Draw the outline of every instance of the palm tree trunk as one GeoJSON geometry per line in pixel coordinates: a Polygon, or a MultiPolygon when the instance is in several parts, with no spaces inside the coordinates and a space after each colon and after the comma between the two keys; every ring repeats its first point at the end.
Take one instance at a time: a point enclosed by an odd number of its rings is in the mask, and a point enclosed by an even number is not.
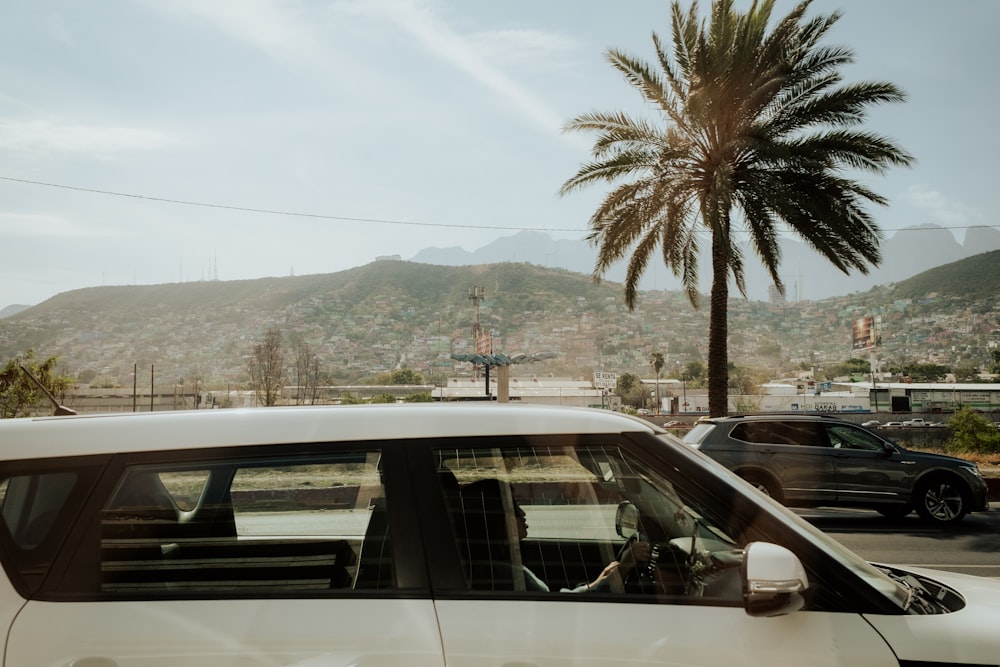
{"type": "MultiPolygon", "coordinates": [[[[717,230],[712,233],[712,283],[710,297],[710,315],[708,349],[708,390],[709,416],[714,417],[726,416],[728,410],[728,288],[729,250],[727,242],[717,230]]],[[[728,227],[728,218],[725,222],[728,227]]]]}

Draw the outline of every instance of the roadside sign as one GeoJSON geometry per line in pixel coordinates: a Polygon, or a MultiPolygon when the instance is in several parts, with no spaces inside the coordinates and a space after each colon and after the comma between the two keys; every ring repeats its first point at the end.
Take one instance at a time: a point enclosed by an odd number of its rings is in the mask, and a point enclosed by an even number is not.
{"type": "Polygon", "coordinates": [[[617,385],[617,373],[595,371],[593,377],[593,384],[596,389],[614,389],[617,385]]]}

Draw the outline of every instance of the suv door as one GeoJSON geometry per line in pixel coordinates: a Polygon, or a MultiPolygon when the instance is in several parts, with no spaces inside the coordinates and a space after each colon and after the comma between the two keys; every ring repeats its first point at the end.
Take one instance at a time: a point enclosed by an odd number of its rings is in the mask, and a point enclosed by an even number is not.
{"type": "Polygon", "coordinates": [[[345,665],[349,664],[443,666],[440,640],[427,582],[403,452],[395,442],[388,445],[251,448],[122,457],[107,473],[93,495],[97,501],[80,515],[70,551],[61,556],[37,596],[26,604],[11,628],[4,665],[80,665],[222,667],[277,665],[345,665]]]}
{"type": "MultiPolygon", "coordinates": [[[[734,664],[803,665],[897,665],[891,651],[858,613],[802,613],[763,619],[750,617],[743,608],[740,581],[741,550],[750,541],[788,532],[764,520],[701,459],[660,461],[664,449],[684,446],[653,441],[648,449],[614,436],[572,437],[466,441],[437,448],[425,461],[436,470],[424,476],[437,490],[416,495],[424,512],[446,517],[452,546],[429,558],[444,652],[448,667],[475,667],[509,664],[561,667],[565,665],[725,665],[734,664]]],[[[846,590],[828,583],[816,587],[835,598],[846,590]]],[[[837,602],[816,600],[816,609],[836,607],[837,602]]]]}
{"type": "Polygon", "coordinates": [[[729,434],[732,439],[744,441],[753,449],[762,467],[776,478],[781,487],[782,501],[789,505],[821,505],[835,502],[837,497],[836,484],[836,471],[833,459],[834,453],[818,423],[806,420],[746,420],[737,424],[729,434]]]}
{"type": "Polygon", "coordinates": [[[834,454],[839,503],[864,506],[883,505],[903,505],[909,504],[914,477],[918,466],[902,457],[894,448],[887,448],[885,441],[873,434],[852,424],[828,423],[823,425],[834,454]]]}

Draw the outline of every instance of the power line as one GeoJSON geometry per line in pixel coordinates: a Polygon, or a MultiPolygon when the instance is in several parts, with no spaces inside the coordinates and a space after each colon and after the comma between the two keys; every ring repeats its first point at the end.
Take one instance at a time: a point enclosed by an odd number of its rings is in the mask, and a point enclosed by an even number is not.
{"type": "MultiPolygon", "coordinates": [[[[259,208],[175,199],[171,198],[141,195],[31,180],[0,175],[0,180],[95,194],[189,206],[274,215],[342,221],[426,227],[483,230],[559,232],[588,233],[590,229],[575,229],[517,226],[455,224],[354,217],[259,208]]],[[[993,225],[936,225],[927,227],[884,228],[880,231],[905,231],[966,230],[983,227],[993,227],[993,225]]]]}
{"type": "Polygon", "coordinates": [[[258,208],[174,199],[170,198],[142,195],[51,183],[4,176],[0,176],[1,180],[88,193],[190,206],[254,213],[344,221],[428,227],[514,231],[573,232],[583,233],[588,230],[578,229],[490,225],[470,225],[353,217],[258,208]]]}

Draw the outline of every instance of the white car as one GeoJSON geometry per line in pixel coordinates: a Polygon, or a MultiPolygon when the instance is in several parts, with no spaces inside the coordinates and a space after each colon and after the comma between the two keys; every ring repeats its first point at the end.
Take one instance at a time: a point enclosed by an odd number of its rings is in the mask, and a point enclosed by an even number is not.
{"type": "Polygon", "coordinates": [[[1000,582],[941,572],[869,564],[698,452],[645,421],[601,410],[471,404],[276,408],[0,420],[0,561],[0,617],[3,666],[146,667],[389,666],[746,665],[996,665],[1000,656],[1000,582]]]}

